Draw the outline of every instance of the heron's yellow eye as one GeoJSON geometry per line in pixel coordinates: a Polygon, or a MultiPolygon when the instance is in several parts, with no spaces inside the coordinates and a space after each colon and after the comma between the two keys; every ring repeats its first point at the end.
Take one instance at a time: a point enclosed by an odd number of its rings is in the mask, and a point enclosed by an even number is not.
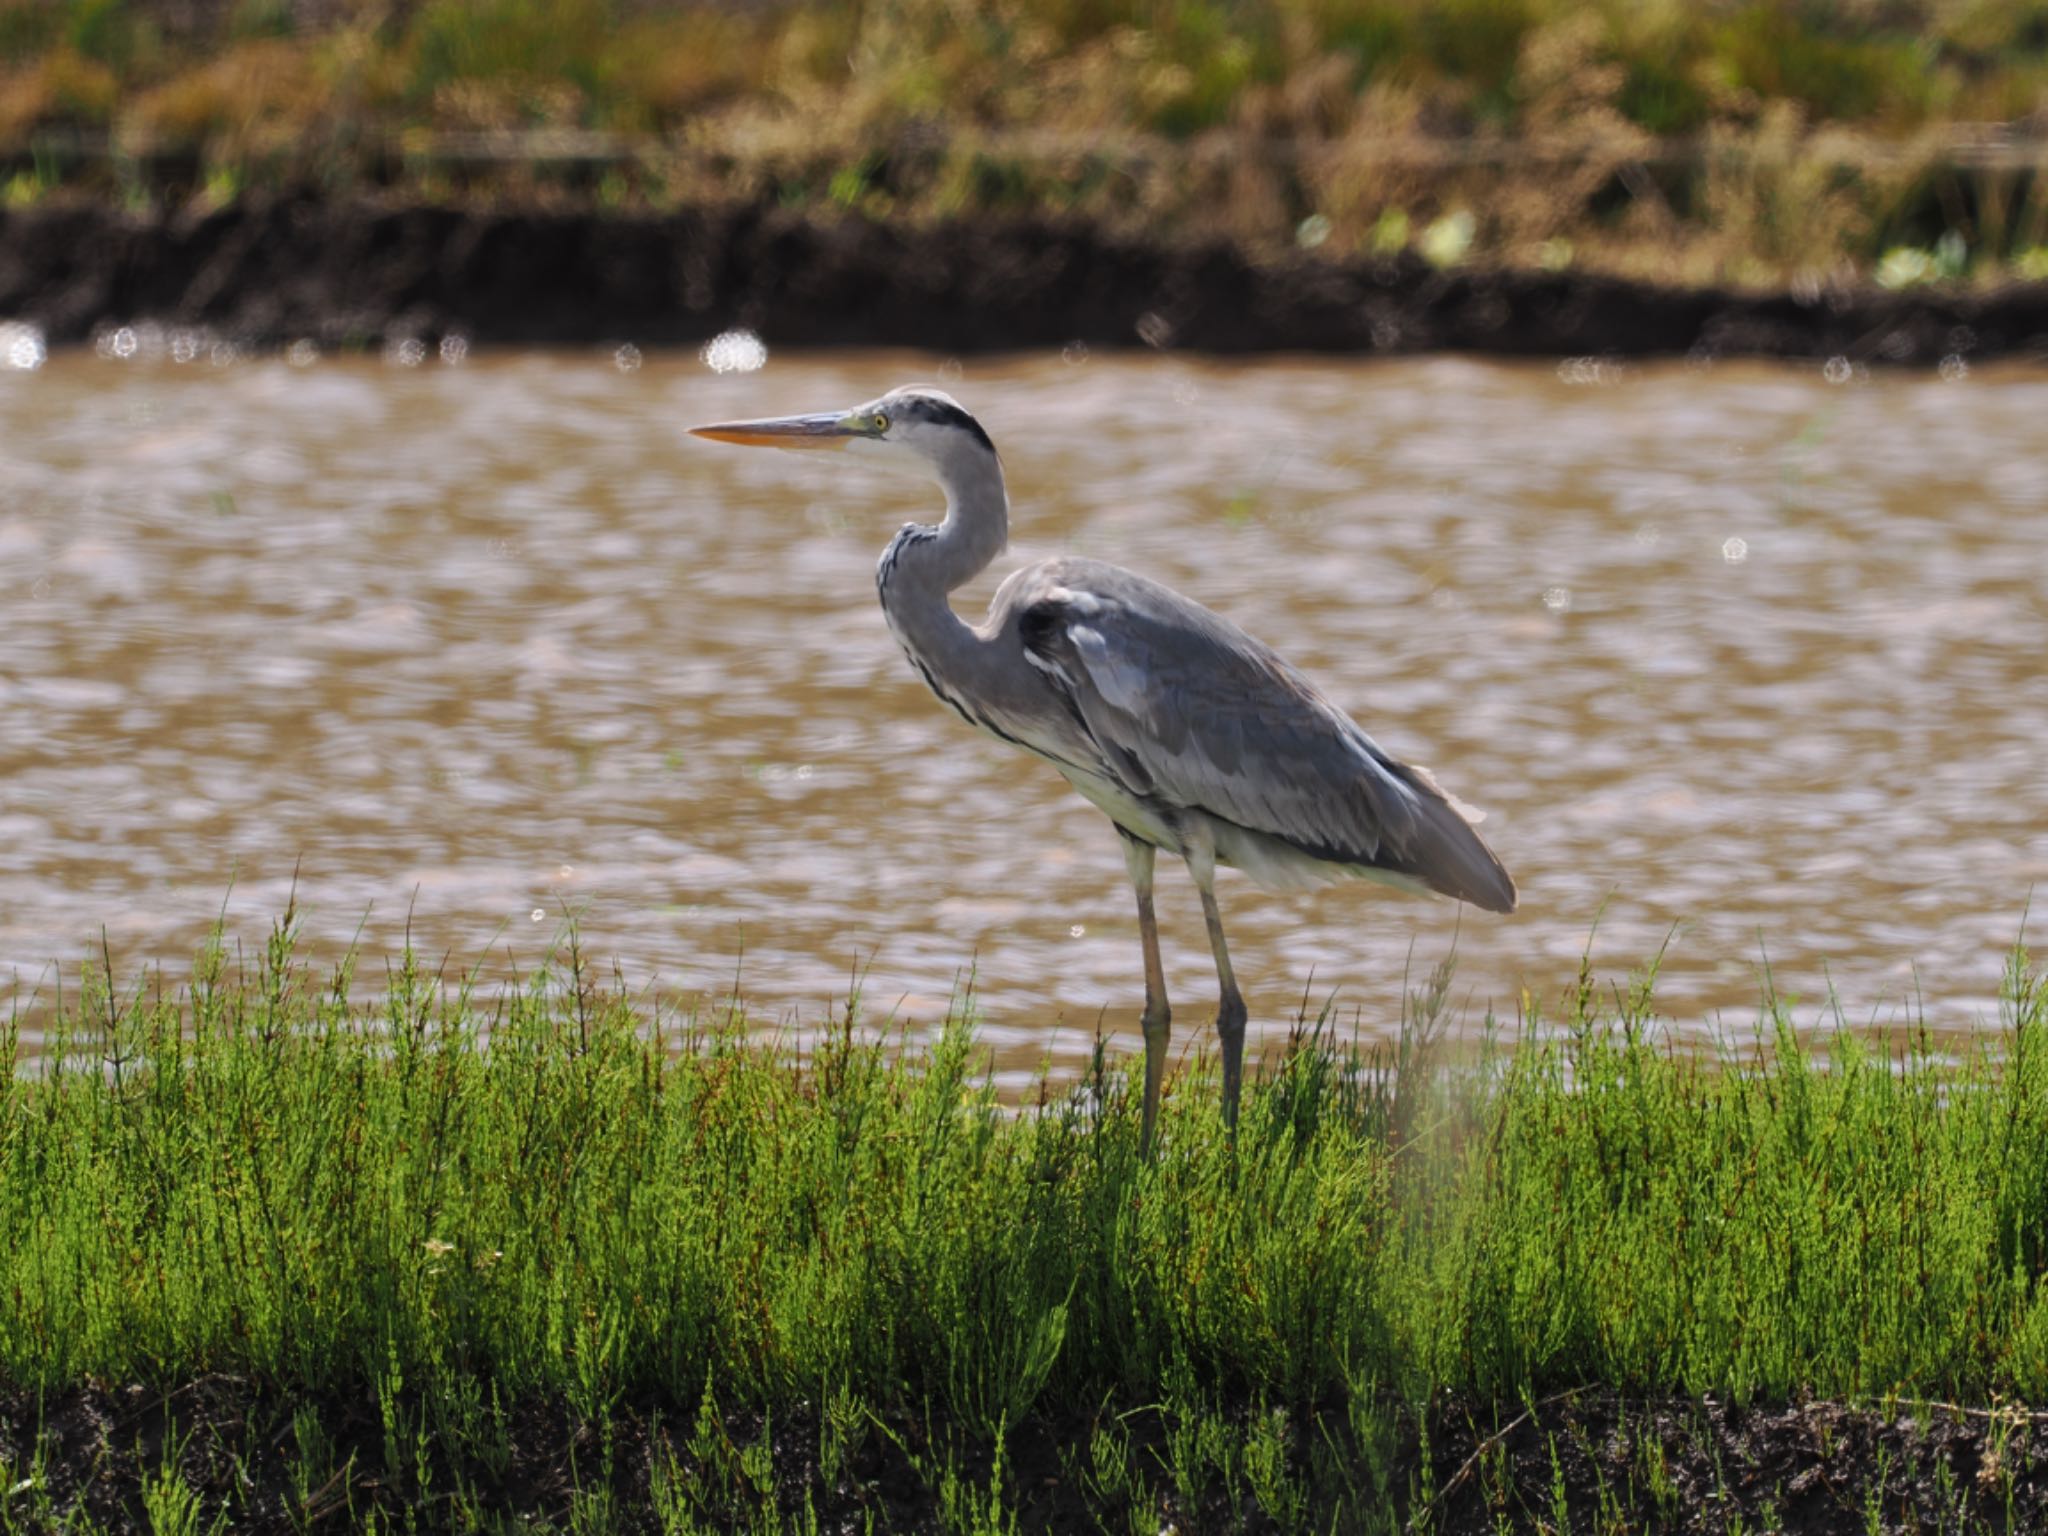
{"type": "Polygon", "coordinates": [[[886,414],[877,413],[873,418],[873,425],[876,432],[880,433],[887,432],[889,425],[889,419],[886,414]]]}

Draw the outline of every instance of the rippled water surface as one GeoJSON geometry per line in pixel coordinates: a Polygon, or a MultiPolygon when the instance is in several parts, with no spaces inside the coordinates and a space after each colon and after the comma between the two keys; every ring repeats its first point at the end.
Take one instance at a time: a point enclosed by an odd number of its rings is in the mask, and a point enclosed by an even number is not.
{"type": "MultiPolygon", "coordinates": [[[[105,931],[117,971],[180,973],[218,912],[253,945],[297,878],[314,948],[331,957],[358,930],[375,957],[403,935],[459,964],[538,959],[569,909],[629,980],[688,995],[740,988],[767,1015],[813,1022],[860,964],[871,1004],[929,1021],[971,963],[1006,1067],[1080,1059],[1097,1024],[1134,1032],[1141,985],[1130,895],[1112,829],[1050,769],[970,732],[921,688],[873,601],[873,559],[897,524],[932,507],[926,487],[861,463],[714,447],[680,431],[705,418],[851,405],[905,379],[942,374],[1003,447],[1016,511],[1012,552],[962,597],[975,611],[1015,562],[1071,550],[1130,564],[1204,600],[1288,653],[1382,741],[1491,813],[1485,829],[1521,883],[1523,911],[1503,920],[1362,887],[1271,897],[1226,874],[1223,905],[1256,1025],[1276,1030],[1312,982],[1368,1034],[1392,1023],[1411,949],[1418,974],[1457,938],[1469,1007],[1559,995],[1596,926],[1595,963],[1621,974],[1676,929],[1661,994],[1681,1022],[1748,1018],[1766,955],[1781,989],[1817,1002],[1831,979],[1852,1019],[1893,1016],[1917,994],[1940,1027],[1990,1017],[1999,957],[2048,858],[2048,376],[1824,376],[1751,367],[1609,371],[1464,362],[1212,364],[1151,357],[970,362],[905,355],[773,356],[759,372],[716,376],[696,360],[557,353],[404,368],[364,360],[190,365],[66,355],[0,379],[0,1004],[47,995],[105,931]]],[[[1161,915],[1182,1040],[1207,1027],[1215,987],[1192,886],[1162,865],[1161,915]]]]}

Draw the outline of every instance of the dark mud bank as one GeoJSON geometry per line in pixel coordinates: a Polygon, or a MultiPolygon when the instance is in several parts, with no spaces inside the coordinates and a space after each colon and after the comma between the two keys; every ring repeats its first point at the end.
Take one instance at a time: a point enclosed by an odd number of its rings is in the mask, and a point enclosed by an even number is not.
{"type": "Polygon", "coordinates": [[[374,1513],[422,1530],[566,1522],[602,1511],[607,1529],[655,1532],[687,1515],[691,1528],[937,1531],[960,1526],[960,1499],[995,1487],[1020,1530],[1058,1532],[1139,1526],[1188,1532],[1417,1531],[1456,1536],[1505,1530],[1818,1533],[2033,1532],[2048,1528],[2048,1442],[2035,1416],[1923,1404],[1886,1409],[1829,1403],[1743,1408],[1712,1399],[1628,1398],[1605,1388],[1562,1393],[1531,1405],[1444,1401],[1423,1422],[1389,1404],[1368,1450],[1344,1430],[1357,1414],[1224,1409],[1220,1422],[1239,1453],[1188,1460],[1185,1439],[1153,1409],[1056,1418],[1035,1413],[1008,1427],[1002,1449],[926,1412],[860,1418],[850,1438],[827,1435],[814,1405],[733,1417],[678,1401],[616,1401],[589,1420],[562,1402],[501,1397],[493,1386],[427,1398],[414,1391],[297,1397],[240,1377],[213,1375],[171,1386],[92,1386],[45,1394],[0,1391],[0,1509],[15,1527],[149,1531],[148,1491],[162,1504],[167,1472],[197,1501],[196,1527],[272,1532],[360,1528],[374,1513]],[[1259,1473],[1243,1451],[1254,1415],[1279,1427],[1280,1462],[1259,1473]],[[1106,1463],[1102,1434],[1121,1447],[1106,1463]]]}
{"type": "Polygon", "coordinates": [[[481,344],[694,344],[730,326],[749,327],[773,346],[906,346],[953,353],[1065,347],[1160,347],[1221,354],[1273,351],[1370,354],[1452,351],[1535,356],[1758,356],[1919,365],[2011,357],[2048,361],[2048,283],[1961,296],[1921,291],[1769,295],[1658,287],[1590,275],[1436,270],[1412,257],[1344,264],[1303,257],[1261,264],[1228,247],[1138,243],[1082,227],[1024,221],[909,229],[748,208],[651,216],[500,212],[286,199],[208,212],[137,216],[94,205],[0,212],[0,317],[38,325],[52,344],[81,343],[107,327],[147,321],[201,328],[230,341],[268,347],[304,338],[341,346],[459,335],[481,344]]]}

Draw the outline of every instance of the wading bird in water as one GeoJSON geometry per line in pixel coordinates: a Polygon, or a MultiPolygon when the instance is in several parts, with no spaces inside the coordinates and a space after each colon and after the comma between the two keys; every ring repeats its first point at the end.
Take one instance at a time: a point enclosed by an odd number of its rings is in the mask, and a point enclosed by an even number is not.
{"type": "Polygon", "coordinates": [[[1214,890],[1216,866],[1230,864],[1270,889],[1362,877],[1418,893],[1437,892],[1501,914],[1516,907],[1514,882],[1471,826],[1476,816],[1443,791],[1425,769],[1396,761],[1280,656],[1221,617],[1162,584],[1099,561],[1061,556],[1022,567],[1002,582],[978,626],[956,616],[947,597],[986,568],[1007,545],[1008,503],[1001,461],[985,429],[945,393],[906,385],[852,411],[719,424],[690,429],[714,441],[791,449],[837,449],[906,462],[935,477],[947,498],[939,525],[907,524],[886,547],[876,571],[880,602],[890,628],[925,683],[970,724],[1046,759],[1117,825],[1136,896],[1146,982],[1142,1147],[1151,1147],[1168,1041],[1169,1011],[1152,899],[1157,850],[1183,858],[1199,891],[1219,979],[1223,1115],[1235,1125],[1247,1011],[1233,976],[1214,890]]]}

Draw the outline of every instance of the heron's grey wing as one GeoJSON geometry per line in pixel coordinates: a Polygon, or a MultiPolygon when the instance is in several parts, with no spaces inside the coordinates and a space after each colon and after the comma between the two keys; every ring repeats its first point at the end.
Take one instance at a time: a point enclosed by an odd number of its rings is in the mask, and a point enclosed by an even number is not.
{"type": "Polygon", "coordinates": [[[1190,808],[1280,840],[1317,859],[1400,874],[1489,910],[1512,910],[1514,884],[1457,807],[1425,771],[1394,760],[1282,658],[1222,618],[1161,584],[1092,561],[1049,562],[1044,578],[1019,595],[1018,632],[1028,658],[1061,689],[1109,768],[1133,795],[1190,808]]]}

